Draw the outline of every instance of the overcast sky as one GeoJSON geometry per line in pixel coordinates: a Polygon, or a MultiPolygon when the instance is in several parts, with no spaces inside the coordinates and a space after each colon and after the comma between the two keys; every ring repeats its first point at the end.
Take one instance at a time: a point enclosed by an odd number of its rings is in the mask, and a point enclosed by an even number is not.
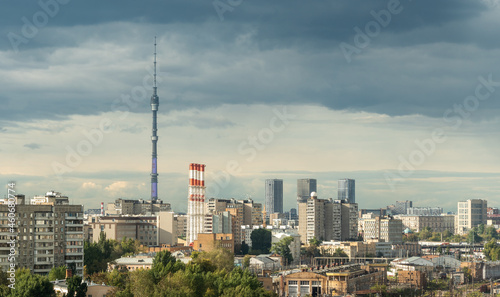
{"type": "Polygon", "coordinates": [[[264,200],[264,179],[284,178],[284,209],[296,206],[296,178],[317,178],[319,198],[336,198],[338,178],[356,179],[356,198],[360,208],[377,208],[392,204],[397,200],[413,200],[415,206],[441,206],[448,211],[456,211],[457,201],[478,198],[487,199],[490,206],[500,205],[500,69],[500,0],[445,0],[441,1],[225,0],[216,1],[170,0],[116,1],[48,0],[34,1],[3,1],[0,19],[0,173],[3,182],[17,181],[17,191],[31,197],[52,190],[61,192],[87,208],[98,208],[101,201],[107,203],[119,198],[150,198],[151,110],[153,43],[157,35],[159,114],[158,150],[159,196],[177,211],[187,211],[188,164],[192,162],[207,164],[207,193],[211,197],[264,200]]]}

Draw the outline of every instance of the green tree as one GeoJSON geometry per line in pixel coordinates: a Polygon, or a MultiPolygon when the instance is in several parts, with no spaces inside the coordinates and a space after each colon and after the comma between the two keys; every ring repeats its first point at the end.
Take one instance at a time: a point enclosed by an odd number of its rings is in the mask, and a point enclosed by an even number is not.
{"type": "Polygon", "coordinates": [[[496,261],[500,260],[500,245],[497,243],[496,239],[492,239],[484,245],[483,253],[488,260],[492,261],[496,261]]]}
{"type": "Polygon", "coordinates": [[[82,277],[78,276],[79,275],[74,275],[66,280],[68,291],[66,297],[86,297],[87,287],[87,285],[84,281],[82,284],[82,277]]]}
{"type": "Polygon", "coordinates": [[[322,242],[315,237],[311,238],[309,241],[309,245],[313,245],[317,247],[321,245],[322,242]]]}
{"type": "Polygon", "coordinates": [[[241,254],[244,255],[248,254],[249,250],[249,248],[248,244],[247,244],[243,241],[241,245],[241,254]]]}
{"type": "Polygon", "coordinates": [[[387,286],[385,285],[377,284],[369,288],[372,290],[373,290],[377,291],[379,295],[383,295],[384,293],[384,296],[387,292],[387,286]]]}
{"type": "Polygon", "coordinates": [[[158,282],[164,277],[171,273],[173,273],[179,270],[184,268],[182,262],[177,262],[176,258],[172,256],[170,252],[166,250],[157,253],[153,260],[153,264],[151,270],[151,272],[156,282],[158,282]]]}
{"type": "Polygon", "coordinates": [[[424,241],[430,238],[432,235],[431,229],[428,227],[426,227],[422,229],[419,234],[419,240],[424,241]]]}
{"type": "Polygon", "coordinates": [[[485,239],[483,240],[489,241],[492,239],[498,239],[498,234],[496,230],[493,226],[488,226],[490,227],[487,227],[482,235],[482,237],[485,239]]]}
{"type": "Polygon", "coordinates": [[[483,224],[481,224],[479,225],[477,230],[479,234],[484,234],[485,232],[485,225],[483,224]]]}
{"type": "Polygon", "coordinates": [[[283,258],[284,262],[285,265],[289,265],[294,260],[290,249],[290,245],[294,240],[293,236],[289,236],[283,238],[279,241],[273,244],[270,250],[270,251],[279,255],[283,258]]]}
{"type": "Polygon", "coordinates": [[[53,288],[53,284],[49,281],[47,277],[39,276],[41,275],[31,274],[28,269],[18,269],[16,272],[16,280],[15,289],[11,290],[10,297],[19,297],[38,296],[51,297],[55,296],[55,292],[53,288]]]}
{"type": "Polygon", "coordinates": [[[470,243],[478,243],[482,242],[483,239],[482,238],[478,233],[477,228],[473,227],[475,228],[471,229],[467,235],[467,242],[470,243]]]}
{"type": "Polygon", "coordinates": [[[229,273],[234,267],[234,254],[230,251],[228,249],[219,247],[208,252],[203,252],[199,253],[197,259],[195,259],[193,263],[199,263],[199,261],[207,261],[217,269],[220,270],[224,270],[229,273]]]}
{"type": "Polygon", "coordinates": [[[413,233],[411,233],[407,234],[407,235],[403,237],[404,241],[411,242],[418,242],[418,238],[417,234],[413,233]]]}
{"type": "Polygon", "coordinates": [[[114,286],[122,290],[125,289],[127,284],[129,280],[127,272],[122,272],[115,268],[112,272],[108,273],[107,274],[107,284],[111,286],[114,286]]]}
{"type": "Polygon", "coordinates": [[[50,281],[61,280],[65,279],[66,275],[66,266],[61,266],[57,267],[53,267],[50,271],[48,275],[48,278],[50,281]]]}
{"type": "Polygon", "coordinates": [[[131,285],[131,291],[134,297],[149,297],[154,296],[155,286],[155,281],[152,273],[148,272],[150,271],[140,269],[129,273],[131,285]]]}
{"type": "Polygon", "coordinates": [[[250,264],[250,262],[251,256],[249,255],[245,255],[243,259],[242,264],[243,268],[245,269],[249,268],[250,264]]]}
{"type": "Polygon", "coordinates": [[[271,248],[272,239],[272,235],[271,231],[264,229],[256,229],[251,232],[252,249],[252,253],[255,254],[263,253],[265,254],[269,253],[269,249],[271,248]]]}
{"type": "Polygon", "coordinates": [[[6,296],[9,294],[10,290],[8,286],[9,285],[11,284],[9,280],[7,279],[10,277],[7,272],[5,272],[3,271],[1,265],[0,268],[0,296],[6,296]]]}
{"type": "Polygon", "coordinates": [[[448,241],[451,239],[449,238],[453,236],[453,234],[448,230],[444,230],[446,231],[442,232],[443,240],[448,241]]]}

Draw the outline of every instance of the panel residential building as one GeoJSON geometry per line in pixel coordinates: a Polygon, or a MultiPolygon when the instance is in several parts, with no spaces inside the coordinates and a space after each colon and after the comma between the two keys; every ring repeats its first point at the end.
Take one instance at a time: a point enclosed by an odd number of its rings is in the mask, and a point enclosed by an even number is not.
{"type": "Polygon", "coordinates": [[[458,202],[458,209],[455,223],[456,229],[456,233],[461,235],[465,234],[474,227],[478,226],[478,225],[487,223],[487,201],[480,199],[470,199],[466,201],[462,201],[458,202]]]}
{"type": "Polygon", "coordinates": [[[394,244],[402,243],[402,239],[403,227],[402,221],[398,219],[388,218],[383,218],[377,217],[372,219],[362,219],[364,223],[359,225],[364,227],[363,229],[358,231],[363,234],[364,241],[377,240],[387,242],[394,244]]]}
{"type": "Polygon", "coordinates": [[[10,264],[9,260],[10,248],[9,241],[12,235],[16,235],[17,240],[15,248],[16,256],[15,255],[16,268],[28,268],[35,274],[47,274],[54,267],[76,265],[76,274],[82,276],[84,255],[83,250],[84,235],[83,226],[83,205],[70,205],[67,197],[52,191],[43,196],[37,196],[30,201],[34,204],[25,204],[24,194],[16,197],[17,203],[15,207],[15,227],[11,230],[9,226],[9,204],[0,204],[0,267],[6,272],[10,264]]]}
{"type": "Polygon", "coordinates": [[[334,240],[346,240],[357,237],[358,223],[357,215],[358,213],[358,207],[356,203],[346,203],[340,200],[322,199],[318,199],[315,192],[310,195],[314,195],[304,203],[299,203],[299,233],[302,242],[307,244],[312,238],[325,241],[334,240]]]}

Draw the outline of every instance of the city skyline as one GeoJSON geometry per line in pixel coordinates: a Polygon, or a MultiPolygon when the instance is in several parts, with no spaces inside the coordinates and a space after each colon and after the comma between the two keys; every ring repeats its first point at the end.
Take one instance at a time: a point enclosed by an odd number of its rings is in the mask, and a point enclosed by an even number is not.
{"type": "Polygon", "coordinates": [[[171,204],[175,211],[187,211],[186,167],[193,161],[207,164],[207,197],[264,200],[263,180],[276,177],[284,180],[284,210],[296,207],[296,179],[309,178],[318,179],[318,198],[336,198],[338,179],[348,176],[356,180],[356,201],[361,209],[390,205],[399,200],[412,200],[415,206],[430,206],[439,198],[445,211],[456,211],[457,202],[475,198],[488,200],[488,205],[500,205],[498,138],[500,83],[500,42],[493,38],[500,21],[500,7],[497,1],[372,1],[368,3],[288,1],[286,5],[261,1],[244,1],[223,13],[210,2],[183,1],[127,3],[117,8],[113,3],[61,1],[54,0],[51,7],[35,2],[12,2],[0,20],[0,54],[2,58],[0,106],[0,174],[5,183],[16,180],[19,192],[30,197],[54,190],[68,196],[72,202],[98,208],[100,202],[111,202],[118,198],[147,199],[151,196],[151,97],[153,89],[152,41],[158,36],[158,94],[163,104],[158,113],[158,187],[159,199],[171,204]]]}

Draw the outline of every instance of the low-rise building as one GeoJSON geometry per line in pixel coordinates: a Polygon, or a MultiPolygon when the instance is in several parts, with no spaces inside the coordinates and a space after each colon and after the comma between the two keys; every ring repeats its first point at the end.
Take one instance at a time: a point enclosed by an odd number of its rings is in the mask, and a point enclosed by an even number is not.
{"type": "MultiPolygon", "coordinates": [[[[86,282],[87,286],[87,290],[86,295],[88,297],[104,297],[108,296],[115,287],[102,284],[97,284],[93,282],[86,282]]],[[[63,295],[68,293],[68,287],[65,279],[61,280],[57,280],[52,282],[54,285],[54,290],[58,296],[63,296],[63,295]]]]}
{"type": "Polygon", "coordinates": [[[117,269],[125,268],[129,271],[134,271],[139,269],[150,270],[153,264],[153,259],[154,259],[152,255],[138,255],[131,257],[122,257],[112,262],[108,262],[108,269],[107,267],[108,272],[112,271],[116,268],[117,269]]]}
{"type": "Polygon", "coordinates": [[[397,275],[397,279],[398,283],[409,284],[415,287],[416,288],[422,289],[426,287],[427,282],[426,281],[426,273],[422,271],[399,271],[397,275]]]}
{"type": "Polygon", "coordinates": [[[401,271],[420,271],[428,273],[432,272],[434,265],[431,261],[423,259],[424,258],[418,257],[409,257],[411,258],[401,259],[395,259],[395,260],[391,262],[391,266],[395,268],[396,270],[401,271]]]}
{"type": "Polygon", "coordinates": [[[404,228],[408,228],[415,232],[419,232],[426,228],[430,228],[433,232],[437,232],[441,233],[445,231],[449,231],[452,235],[455,231],[455,215],[397,215],[394,217],[401,220],[404,228]]]}
{"type": "Polygon", "coordinates": [[[194,251],[204,251],[208,252],[213,250],[219,247],[225,248],[234,253],[234,243],[233,234],[199,233],[198,238],[194,241],[192,246],[194,251]]]}
{"type": "Polygon", "coordinates": [[[286,296],[293,297],[310,295],[313,296],[320,296],[327,295],[332,296],[350,294],[360,291],[367,290],[372,286],[376,284],[385,284],[387,280],[387,272],[385,266],[369,265],[363,266],[359,264],[354,264],[350,265],[340,266],[334,268],[315,272],[308,272],[306,271],[288,274],[284,277],[282,282],[279,287],[280,296],[286,296]]]}

